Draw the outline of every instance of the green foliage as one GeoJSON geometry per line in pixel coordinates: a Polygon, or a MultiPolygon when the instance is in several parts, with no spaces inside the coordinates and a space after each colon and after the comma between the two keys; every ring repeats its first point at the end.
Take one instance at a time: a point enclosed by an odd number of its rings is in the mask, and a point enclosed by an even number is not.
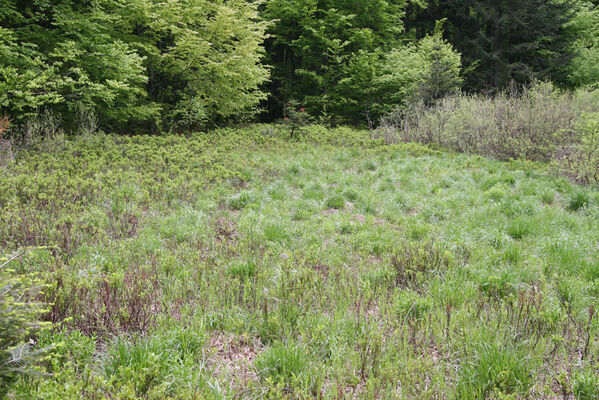
{"type": "Polygon", "coordinates": [[[574,373],[572,385],[572,392],[577,400],[589,400],[594,399],[599,397],[599,378],[592,369],[586,369],[581,371],[575,371],[574,373]]]}
{"type": "Polygon", "coordinates": [[[101,128],[121,131],[132,129],[184,129],[195,128],[233,118],[240,118],[255,113],[255,106],[265,95],[256,88],[268,78],[268,70],[261,63],[265,24],[258,19],[256,2],[238,1],[214,2],[203,0],[165,3],[151,0],[95,0],[85,3],[73,1],[38,1],[23,7],[20,1],[2,2],[0,13],[1,27],[0,34],[0,115],[7,115],[20,125],[45,109],[51,109],[71,130],[78,129],[77,112],[80,106],[97,114],[101,128]]]}
{"type": "Polygon", "coordinates": [[[34,346],[33,337],[49,327],[49,323],[40,321],[41,315],[47,311],[44,304],[38,300],[42,292],[44,284],[42,279],[36,274],[17,274],[8,264],[20,255],[18,254],[0,257],[0,395],[6,392],[8,383],[15,379],[16,374],[31,373],[35,365],[45,357],[45,350],[34,346]]]}
{"type": "Polygon", "coordinates": [[[197,382],[188,382],[189,376],[197,376],[194,365],[201,356],[205,339],[202,332],[198,332],[189,328],[178,328],[167,333],[155,335],[149,338],[142,339],[135,343],[122,339],[115,340],[107,350],[107,355],[103,365],[105,375],[121,393],[133,392],[135,398],[161,398],[177,393],[182,396],[186,393],[191,395],[205,388],[206,384],[202,376],[197,382]]]}
{"type": "Polygon", "coordinates": [[[462,367],[460,383],[458,383],[457,396],[462,399],[474,399],[499,397],[513,394],[517,397],[527,397],[533,382],[532,376],[529,370],[528,361],[522,350],[508,346],[503,347],[493,342],[489,334],[485,341],[475,344],[472,359],[467,361],[462,367]]]}
{"type": "Polygon", "coordinates": [[[39,332],[24,338],[33,351],[50,348],[34,365],[36,374],[4,376],[6,399],[120,398],[124,399],[335,398],[342,392],[360,398],[392,398],[398,395],[408,398],[559,398],[564,394],[592,397],[599,325],[594,309],[599,293],[599,232],[596,228],[599,200],[595,188],[548,176],[532,162],[502,162],[473,155],[450,153],[415,143],[388,144],[369,131],[306,125],[302,135],[290,140],[287,129],[279,124],[184,135],[141,136],[93,135],[41,142],[22,151],[0,180],[0,249],[10,255],[23,243],[52,245],[11,260],[9,279],[34,273],[44,290],[30,299],[48,304],[46,312],[27,320],[59,322],[60,329],[39,332]],[[573,212],[568,205],[578,192],[584,193],[584,206],[573,212]],[[327,199],[343,205],[341,212],[327,209],[327,199]]]}
{"type": "Polygon", "coordinates": [[[573,211],[577,211],[581,209],[589,204],[589,197],[587,193],[583,191],[577,191],[577,192],[573,194],[569,201],[568,206],[569,210],[573,211]]]}
{"type": "Polygon", "coordinates": [[[72,127],[75,123],[75,114],[79,105],[95,110],[100,117],[104,127],[113,128],[115,123],[147,118],[152,111],[144,106],[146,76],[142,57],[137,54],[131,45],[121,40],[118,28],[119,16],[115,11],[119,3],[113,0],[98,0],[85,5],[73,1],[61,2],[40,2],[34,6],[20,7],[17,1],[3,2],[3,28],[0,34],[0,45],[7,57],[2,60],[2,85],[9,90],[0,101],[1,113],[8,115],[18,122],[31,118],[43,108],[53,109],[72,127]]]}
{"type": "Polygon", "coordinates": [[[505,0],[497,1],[461,0],[454,2],[443,2],[428,0],[425,8],[417,3],[408,8],[409,17],[405,19],[406,30],[420,38],[434,29],[435,21],[446,20],[446,38],[462,55],[465,73],[464,87],[469,90],[501,91],[513,82],[526,83],[536,79],[554,79],[565,84],[566,78],[561,71],[569,64],[572,57],[570,50],[573,36],[567,25],[574,18],[575,1],[557,1],[533,0],[521,1],[505,0]]]}
{"type": "Polygon", "coordinates": [[[241,210],[249,204],[254,201],[251,193],[246,192],[242,192],[228,199],[227,204],[229,207],[235,210],[241,210]]]}
{"type": "Polygon", "coordinates": [[[411,101],[423,101],[427,104],[459,89],[461,82],[460,74],[461,70],[461,62],[460,55],[453,50],[452,46],[442,39],[441,33],[438,29],[433,35],[428,35],[419,41],[416,45],[393,49],[386,55],[380,71],[376,78],[376,83],[386,98],[393,99],[382,105],[384,111],[399,104],[404,105],[411,101]]]}
{"type": "Polygon", "coordinates": [[[599,10],[598,6],[586,1],[581,1],[576,3],[576,12],[573,19],[567,26],[575,39],[571,44],[571,48],[574,56],[570,64],[567,69],[568,77],[570,84],[577,87],[582,86],[588,86],[594,88],[599,88],[599,10]]]}
{"type": "Polygon", "coordinates": [[[345,202],[344,198],[340,195],[335,195],[328,198],[325,203],[325,207],[329,209],[341,209],[345,208],[345,202]]]}
{"type": "Polygon", "coordinates": [[[268,348],[255,362],[255,366],[260,376],[267,384],[269,383],[287,390],[292,389],[299,389],[309,393],[317,393],[316,389],[320,378],[318,368],[310,362],[310,357],[306,352],[305,348],[295,343],[289,343],[277,342],[268,348]]]}
{"type": "Polygon", "coordinates": [[[290,100],[286,105],[284,111],[284,120],[290,131],[290,137],[294,138],[296,134],[301,133],[303,127],[307,125],[310,119],[306,112],[305,108],[299,106],[298,102],[294,100],[290,100]]]}
{"type": "Polygon", "coordinates": [[[535,221],[529,218],[521,217],[517,217],[508,225],[507,230],[508,235],[517,240],[522,238],[533,233],[535,229],[535,221]]]}
{"type": "MultiPolygon", "coordinates": [[[[588,184],[599,184],[599,112],[589,113],[583,113],[574,127],[574,132],[573,143],[558,150],[554,158],[554,164],[557,170],[578,182],[588,184]]],[[[571,135],[573,133],[563,133],[571,135]]]]}
{"type": "Polygon", "coordinates": [[[407,2],[403,0],[379,0],[364,2],[349,2],[342,0],[276,0],[267,2],[262,13],[264,19],[275,21],[268,31],[270,37],[266,42],[267,62],[273,66],[273,83],[268,87],[275,103],[270,107],[274,117],[280,116],[284,105],[289,99],[295,99],[305,106],[308,112],[335,121],[359,121],[371,105],[367,95],[372,92],[370,87],[376,68],[379,50],[393,48],[398,42],[402,28],[400,19],[407,2]]]}
{"type": "Polygon", "coordinates": [[[44,59],[39,56],[35,46],[31,44],[18,44],[16,32],[12,29],[2,26],[0,30],[0,54],[2,61],[0,65],[0,114],[7,115],[18,120],[32,117],[39,108],[61,102],[62,98],[55,88],[56,84],[53,70],[44,59]]]}
{"type": "Polygon", "coordinates": [[[268,79],[268,69],[260,63],[263,56],[262,42],[267,24],[258,20],[257,12],[258,2],[241,0],[215,1],[202,0],[165,2],[154,0],[139,0],[135,15],[129,17],[129,29],[143,33],[138,39],[143,53],[147,58],[147,67],[149,76],[148,89],[151,100],[163,105],[165,112],[162,117],[168,127],[179,130],[198,129],[204,125],[234,118],[243,118],[255,114],[257,103],[265,98],[265,94],[256,88],[268,79]],[[148,35],[151,41],[147,42],[148,35]]]}

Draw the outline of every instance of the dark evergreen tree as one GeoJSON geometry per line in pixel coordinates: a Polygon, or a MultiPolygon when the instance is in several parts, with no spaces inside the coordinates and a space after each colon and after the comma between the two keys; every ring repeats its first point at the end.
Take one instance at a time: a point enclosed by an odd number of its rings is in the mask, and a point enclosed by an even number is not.
{"type": "Polygon", "coordinates": [[[462,55],[465,71],[465,87],[470,90],[499,89],[513,82],[524,83],[534,79],[550,79],[561,81],[565,79],[561,72],[570,59],[568,30],[564,28],[573,15],[573,8],[570,0],[493,0],[489,1],[473,0],[455,0],[451,1],[429,0],[428,5],[425,9],[413,6],[408,9],[405,23],[407,28],[413,35],[420,37],[431,31],[436,20],[447,19],[445,36],[462,55]]]}

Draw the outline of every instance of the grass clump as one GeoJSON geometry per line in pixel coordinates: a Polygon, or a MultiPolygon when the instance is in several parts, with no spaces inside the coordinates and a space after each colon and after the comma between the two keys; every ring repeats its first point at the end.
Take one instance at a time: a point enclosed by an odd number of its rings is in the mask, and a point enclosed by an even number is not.
{"type": "Polygon", "coordinates": [[[306,394],[316,394],[320,383],[319,369],[311,363],[310,357],[307,352],[306,348],[296,343],[290,343],[276,342],[257,358],[255,362],[255,367],[261,379],[268,383],[280,387],[286,391],[297,389],[306,394]]]}
{"type": "Polygon", "coordinates": [[[474,345],[474,354],[462,363],[459,382],[457,386],[457,396],[461,399],[508,398],[512,396],[519,398],[524,398],[528,396],[534,380],[530,370],[528,358],[522,350],[509,346],[501,346],[493,342],[490,334],[485,340],[474,345]]]}
{"type": "Polygon", "coordinates": [[[590,200],[588,195],[586,192],[582,191],[576,191],[571,197],[568,204],[568,209],[572,211],[578,211],[588,205],[590,200]]]}
{"type": "Polygon", "coordinates": [[[507,231],[508,235],[517,240],[524,238],[526,236],[533,234],[535,230],[536,222],[530,218],[524,217],[517,217],[508,224],[507,231]]]}
{"type": "Polygon", "coordinates": [[[354,202],[358,199],[359,195],[357,191],[351,188],[348,188],[348,189],[344,191],[343,196],[349,201],[354,202]]]}
{"type": "Polygon", "coordinates": [[[334,195],[326,199],[325,203],[325,207],[329,209],[334,209],[339,210],[345,208],[345,202],[344,198],[340,195],[334,195]]]}
{"type": "Polygon", "coordinates": [[[255,276],[257,268],[257,264],[252,261],[245,262],[235,263],[229,266],[228,273],[232,276],[237,277],[243,279],[253,278],[255,276]]]}
{"type": "Polygon", "coordinates": [[[280,223],[275,222],[273,223],[268,223],[264,228],[264,235],[267,240],[274,242],[278,242],[286,240],[289,236],[289,232],[284,225],[280,223]]]}
{"type": "Polygon", "coordinates": [[[247,192],[243,192],[231,197],[227,200],[227,204],[231,209],[236,210],[241,210],[247,206],[254,201],[253,196],[247,192]]]}
{"type": "Polygon", "coordinates": [[[552,205],[555,201],[555,192],[551,190],[546,190],[541,193],[541,200],[544,204],[548,205],[552,205]]]}
{"type": "Polygon", "coordinates": [[[588,400],[595,399],[599,398],[599,378],[596,374],[596,372],[591,369],[586,369],[582,371],[575,371],[573,377],[572,388],[572,392],[577,400],[588,400]]]}

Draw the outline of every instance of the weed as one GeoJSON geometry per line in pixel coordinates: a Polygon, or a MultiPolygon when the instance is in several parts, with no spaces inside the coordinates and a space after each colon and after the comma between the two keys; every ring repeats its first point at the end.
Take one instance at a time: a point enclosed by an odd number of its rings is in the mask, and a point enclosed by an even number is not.
{"type": "Polygon", "coordinates": [[[256,369],[262,379],[269,383],[277,385],[282,385],[287,392],[294,388],[301,389],[313,394],[317,393],[320,378],[318,368],[311,364],[310,358],[303,347],[295,343],[289,343],[277,342],[272,345],[262,354],[256,359],[255,364],[256,369]]]}
{"type": "Polygon", "coordinates": [[[397,249],[391,257],[391,264],[396,273],[395,280],[396,284],[402,287],[410,287],[414,289],[421,289],[421,286],[431,275],[443,273],[449,265],[449,255],[441,248],[433,243],[415,244],[410,243],[397,249]]]}
{"type": "Polygon", "coordinates": [[[572,380],[572,392],[577,400],[590,400],[599,398],[599,378],[596,374],[596,372],[591,369],[586,369],[581,371],[575,371],[572,380]]]}

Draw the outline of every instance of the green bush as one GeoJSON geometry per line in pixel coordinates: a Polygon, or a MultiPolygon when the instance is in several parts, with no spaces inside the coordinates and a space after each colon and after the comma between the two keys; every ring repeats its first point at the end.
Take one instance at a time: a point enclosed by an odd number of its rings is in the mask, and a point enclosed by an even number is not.
{"type": "Polygon", "coordinates": [[[389,52],[383,62],[375,81],[379,91],[392,101],[380,105],[382,110],[387,109],[391,106],[400,104],[404,105],[411,101],[419,101],[428,104],[459,89],[462,81],[460,76],[461,66],[461,57],[448,42],[443,39],[439,28],[433,35],[428,35],[419,41],[416,45],[397,48],[389,52]]]}
{"type": "Polygon", "coordinates": [[[554,164],[560,172],[577,182],[588,184],[599,184],[599,112],[593,113],[583,113],[580,119],[575,126],[573,132],[564,133],[572,137],[573,143],[559,148],[554,157],[554,164]]]}

